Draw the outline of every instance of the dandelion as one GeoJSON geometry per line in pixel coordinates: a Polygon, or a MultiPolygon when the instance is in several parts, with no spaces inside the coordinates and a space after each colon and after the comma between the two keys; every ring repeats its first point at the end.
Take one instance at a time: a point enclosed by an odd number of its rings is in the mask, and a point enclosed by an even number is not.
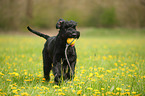
{"type": "Polygon", "coordinates": [[[19,74],[17,73],[15,73],[15,76],[19,76],[19,74]]]}
{"type": "Polygon", "coordinates": [[[115,63],[113,64],[117,67],[118,66],[117,63],[115,63]]]}
{"type": "Polygon", "coordinates": [[[89,90],[93,90],[94,89],[90,87],[86,88],[89,90]]]}
{"type": "Polygon", "coordinates": [[[44,81],[47,79],[43,78],[41,79],[44,81]]]}
{"type": "Polygon", "coordinates": [[[124,66],[124,64],[121,64],[121,66],[124,66]]]}
{"type": "Polygon", "coordinates": [[[27,96],[30,95],[26,92],[20,94],[23,96],[27,96]]]}
{"type": "Polygon", "coordinates": [[[58,85],[54,85],[53,88],[55,89],[60,87],[58,85]]]}
{"type": "Polygon", "coordinates": [[[132,92],[132,94],[136,94],[136,92],[132,92]]]}
{"type": "Polygon", "coordinates": [[[98,91],[100,91],[96,89],[92,90],[96,92],[98,91]]]}
{"type": "Polygon", "coordinates": [[[113,71],[109,70],[105,70],[109,73],[111,73],[113,71]]]}
{"type": "Polygon", "coordinates": [[[76,92],[73,88],[72,92],[75,93],[76,92]]]}
{"type": "Polygon", "coordinates": [[[6,81],[12,81],[10,79],[6,79],[6,81]]]}
{"type": "Polygon", "coordinates": [[[100,94],[102,92],[97,91],[99,92],[95,92],[95,94],[100,94]]]}
{"type": "Polygon", "coordinates": [[[124,84],[120,84],[123,86],[124,86],[124,84]]]}
{"type": "Polygon", "coordinates": [[[27,72],[25,72],[24,75],[27,75],[27,72]]]}
{"type": "Polygon", "coordinates": [[[85,84],[85,82],[81,82],[81,84],[85,84]]]}
{"type": "Polygon", "coordinates": [[[21,87],[21,89],[25,89],[25,87],[21,87]]]}
{"type": "Polygon", "coordinates": [[[50,81],[49,83],[54,83],[54,81],[50,81]]]}
{"type": "Polygon", "coordinates": [[[59,92],[62,92],[62,89],[58,89],[59,92]]]}
{"type": "Polygon", "coordinates": [[[4,74],[0,72],[0,76],[1,74],[3,77],[4,74]]]}
{"type": "Polygon", "coordinates": [[[29,80],[23,80],[27,82],[32,81],[32,79],[31,79],[27,79],[29,80]]]}
{"type": "Polygon", "coordinates": [[[89,77],[92,77],[93,75],[93,73],[91,73],[90,72],[89,77]]]}
{"type": "Polygon", "coordinates": [[[16,89],[16,87],[12,87],[11,89],[16,89]]]}
{"type": "Polygon", "coordinates": [[[104,88],[101,88],[101,90],[104,90],[104,88]]]}
{"type": "Polygon", "coordinates": [[[77,95],[80,95],[82,92],[82,90],[79,90],[77,93],[77,95]]]}
{"type": "Polygon", "coordinates": [[[12,92],[17,94],[17,90],[12,90],[12,92]]]}
{"type": "Polygon", "coordinates": [[[93,70],[93,67],[88,68],[91,70],[93,70]]]}
{"type": "Polygon", "coordinates": [[[126,92],[127,95],[130,95],[130,92],[126,92]]]}
{"type": "Polygon", "coordinates": [[[29,62],[32,62],[32,58],[29,58],[29,62]]]}
{"type": "Polygon", "coordinates": [[[59,92],[58,95],[65,95],[65,93],[61,92],[59,92]]]}
{"type": "Polygon", "coordinates": [[[121,91],[123,89],[118,87],[116,89],[117,91],[121,91]]]}
{"type": "Polygon", "coordinates": [[[105,56],[103,56],[103,59],[106,60],[108,58],[105,56]]]}
{"type": "Polygon", "coordinates": [[[106,92],[106,95],[110,95],[112,93],[110,92],[106,92]]]}

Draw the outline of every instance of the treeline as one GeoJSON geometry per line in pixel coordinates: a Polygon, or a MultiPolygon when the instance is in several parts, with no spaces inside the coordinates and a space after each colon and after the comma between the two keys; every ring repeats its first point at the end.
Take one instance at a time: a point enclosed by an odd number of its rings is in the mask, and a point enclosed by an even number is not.
{"type": "Polygon", "coordinates": [[[96,27],[107,27],[111,28],[116,27],[122,27],[137,28],[141,28],[145,27],[145,0],[0,0],[0,30],[10,30],[23,29],[25,25],[26,26],[28,25],[35,26],[41,28],[54,28],[56,23],[59,18],[63,18],[69,20],[73,20],[77,21],[80,27],[91,27],[89,26],[96,27]]]}

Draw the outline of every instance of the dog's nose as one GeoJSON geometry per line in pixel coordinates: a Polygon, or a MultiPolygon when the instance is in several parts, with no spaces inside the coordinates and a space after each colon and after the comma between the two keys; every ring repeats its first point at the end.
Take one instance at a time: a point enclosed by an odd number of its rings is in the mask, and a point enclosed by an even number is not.
{"type": "Polygon", "coordinates": [[[76,33],[72,33],[72,35],[74,38],[77,34],[76,33]]]}

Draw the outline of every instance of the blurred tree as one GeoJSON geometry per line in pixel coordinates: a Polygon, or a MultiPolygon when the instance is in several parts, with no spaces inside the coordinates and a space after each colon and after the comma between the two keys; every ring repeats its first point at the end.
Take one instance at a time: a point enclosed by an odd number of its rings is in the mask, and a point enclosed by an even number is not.
{"type": "Polygon", "coordinates": [[[27,24],[41,28],[54,28],[54,27],[56,23],[59,18],[63,18],[69,20],[73,19],[73,20],[77,21],[79,26],[86,27],[90,26],[97,27],[121,27],[140,28],[145,27],[145,0],[114,0],[70,0],[41,0],[0,0],[0,29],[3,30],[7,29],[10,30],[14,30],[23,28],[23,30],[27,24]]]}
{"type": "Polygon", "coordinates": [[[27,0],[26,9],[26,15],[27,19],[31,19],[32,17],[32,13],[33,9],[32,11],[33,7],[33,0],[27,0]]]}
{"type": "Polygon", "coordinates": [[[141,4],[145,6],[145,0],[140,0],[141,4]]]}

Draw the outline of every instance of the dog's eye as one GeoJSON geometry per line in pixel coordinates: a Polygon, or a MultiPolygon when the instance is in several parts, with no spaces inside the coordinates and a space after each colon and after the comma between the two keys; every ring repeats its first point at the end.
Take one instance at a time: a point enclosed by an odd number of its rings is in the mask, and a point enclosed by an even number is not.
{"type": "Polygon", "coordinates": [[[76,29],[76,26],[71,27],[75,29],[76,29]]]}

